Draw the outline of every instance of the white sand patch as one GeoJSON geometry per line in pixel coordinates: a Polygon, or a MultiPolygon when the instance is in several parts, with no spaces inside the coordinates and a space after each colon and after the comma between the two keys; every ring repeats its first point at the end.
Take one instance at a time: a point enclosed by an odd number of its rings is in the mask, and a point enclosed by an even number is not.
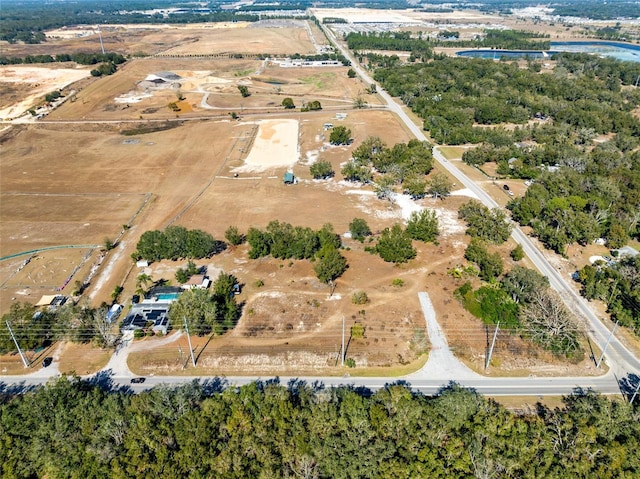
{"type": "Polygon", "coordinates": [[[470,197],[475,199],[479,199],[478,196],[469,189],[468,188],[464,188],[459,190],[453,191],[449,194],[452,196],[465,196],[470,197]]]}
{"type": "Polygon", "coordinates": [[[597,261],[602,261],[606,262],[606,261],[602,256],[598,255],[594,255],[589,258],[589,262],[592,264],[596,262],[597,261]]]}
{"type": "Polygon", "coordinates": [[[464,234],[466,228],[464,224],[458,219],[457,212],[455,212],[443,209],[437,209],[436,207],[435,211],[438,218],[438,222],[440,234],[445,236],[452,235],[460,234],[464,234]]]}
{"type": "Polygon", "coordinates": [[[0,66],[0,83],[26,83],[32,85],[31,93],[26,96],[23,100],[15,104],[0,110],[0,119],[11,119],[19,116],[40,101],[40,97],[49,92],[60,89],[83,78],[90,76],[90,68],[84,68],[71,69],[67,68],[54,68],[38,67],[19,65],[10,65],[6,66],[0,66]]]}
{"type": "Polygon", "coordinates": [[[375,196],[375,192],[368,190],[349,190],[345,191],[345,194],[354,195],[371,196],[375,196]]]}
{"type": "Polygon", "coordinates": [[[311,165],[317,162],[319,157],[319,151],[317,150],[309,150],[311,151],[307,151],[303,164],[307,165],[311,165]]]}
{"type": "Polygon", "coordinates": [[[245,172],[264,171],[270,168],[281,167],[291,167],[299,160],[298,138],[299,124],[297,120],[287,119],[276,119],[274,120],[263,120],[259,122],[259,126],[257,134],[250,152],[245,161],[245,165],[234,169],[235,172],[245,172]]]}
{"type": "Polygon", "coordinates": [[[407,195],[394,193],[391,196],[392,201],[401,209],[401,216],[404,220],[408,220],[414,212],[418,212],[423,210],[424,208],[419,205],[407,195]]]}
{"type": "Polygon", "coordinates": [[[144,93],[140,94],[133,92],[129,92],[131,93],[114,98],[115,103],[127,103],[125,104],[133,103],[137,103],[141,101],[146,98],[149,98],[153,96],[151,93],[144,93]]]}
{"type": "Polygon", "coordinates": [[[234,82],[229,79],[225,79],[220,77],[212,76],[210,71],[189,71],[180,70],[173,72],[181,77],[180,81],[184,80],[199,81],[196,83],[219,84],[226,84],[234,82]]]}

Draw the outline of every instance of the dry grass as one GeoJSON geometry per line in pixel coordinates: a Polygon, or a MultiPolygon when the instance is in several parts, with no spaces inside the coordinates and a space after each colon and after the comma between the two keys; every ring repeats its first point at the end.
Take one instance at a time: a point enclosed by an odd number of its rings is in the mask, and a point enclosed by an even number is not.
{"type": "Polygon", "coordinates": [[[59,369],[62,374],[70,374],[74,373],[80,375],[93,374],[106,366],[110,358],[113,353],[113,349],[98,349],[89,343],[83,344],[70,343],[68,342],[64,344],[59,361],[59,369]]]}

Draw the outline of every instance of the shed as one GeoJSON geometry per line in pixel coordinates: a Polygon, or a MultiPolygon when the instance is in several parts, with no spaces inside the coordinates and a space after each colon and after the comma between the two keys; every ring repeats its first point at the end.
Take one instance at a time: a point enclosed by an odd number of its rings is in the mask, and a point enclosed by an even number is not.
{"type": "Polygon", "coordinates": [[[204,289],[208,288],[211,282],[207,276],[199,274],[201,275],[195,275],[191,276],[187,282],[181,286],[184,289],[204,289]]]}
{"type": "Polygon", "coordinates": [[[283,180],[284,184],[294,184],[296,179],[292,172],[286,172],[284,175],[283,180]]]}

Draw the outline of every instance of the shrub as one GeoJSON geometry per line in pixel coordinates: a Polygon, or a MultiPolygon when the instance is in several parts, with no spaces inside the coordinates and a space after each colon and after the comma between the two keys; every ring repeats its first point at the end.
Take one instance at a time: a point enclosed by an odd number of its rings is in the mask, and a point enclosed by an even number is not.
{"type": "Polygon", "coordinates": [[[364,219],[358,218],[354,218],[352,222],[349,225],[349,229],[353,238],[362,242],[364,238],[371,235],[371,231],[368,225],[364,219]]]}
{"type": "Polygon", "coordinates": [[[360,323],[355,323],[351,328],[351,337],[354,339],[360,339],[364,337],[365,329],[364,325],[360,323]]]}
{"type": "Polygon", "coordinates": [[[518,244],[511,252],[510,254],[511,258],[515,261],[519,261],[523,259],[524,257],[524,252],[522,246],[523,245],[518,244]]]}
{"type": "Polygon", "coordinates": [[[239,233],[237,226],[229,226],[225,232],[225,238],[230,244],[235,246],[239,245],[243,243],[245,239],[243,235],[239,233]]]}
{"type": "Polygon", "coordinates": [[[334,176],[334,171],[330,162],[326,161],[319,161],[310,166],[310,172],[314,179],[324,179],[329,178],[334,176]]]}
{"type": "Polygon", "coordinates": [[[365,304],[369,302],[369,299],[365,291],[357,291],[352,294],[352,303],[354,304],[361,305],[365,304]]]}

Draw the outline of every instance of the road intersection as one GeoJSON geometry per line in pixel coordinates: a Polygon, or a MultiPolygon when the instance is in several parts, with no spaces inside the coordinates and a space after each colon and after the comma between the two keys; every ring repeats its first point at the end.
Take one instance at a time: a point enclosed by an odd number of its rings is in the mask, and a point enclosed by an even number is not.
{"type": "MultiPolygon", "coordinates": [[[[579,389],[592,389],[605,394],[618,394],[623,390],[634,389],[640,380],[640,360],[615,337],[559,272],[555,269],[527,236],[515,224],[512,236],[541,273],[549,279],[550,284],[560,295],[569,308],[585,320],[587,335],[602,351],[609,340],[605,356],[609,371],[601,376],[581,377],[484,377],[470,370],[456,359],[449,349],[443,332],[438,324],[427,294],[420,292],[420,298],[432,347],[429,360],[423,368],[415,373],[400,378],[318,377],[278,378],[283,385],[292,380],[301,380],[310,384],[321,382],[327,387],[348,385],[376,390],[386,384],[401,381],[426,394],[434,394],[451,381],[476,390],[481,393],[494,396],[541,396],[569,394],[579,389]]],[[[126,366],[126,353],[123,348],[104,370],[96,374],[108,378],[111,384],[130,387],[134,391],[139,391],[163,384],[177,385],[196,380],[211,380],[212,378],[181,376],[149,376],[143,384],[130,384],[132,375],[126,366]]],[[[446,159],[435,146],[433,150],[434,159],[463,185],[476,195],[486,207],[495,208],[500,207],[486,192],[446,159]]],[[[46,372],[39,371],[28,375],[0,377],[0,384],[29,387],[46,383],[50,378],[58,375],[57,370],[53,368],[46,372]]],[[[428,141],[423,132],[409,117],[401,105],[382,89],[378,87],[378,94],[418,140],[428,141]]],[[[352,62],[352,67],[365,83],[374,84],[373,80],[346,49],[338,43],[330,29],[322,25],[326,35],[338,50],[352,62]]],[[[255,380],[274,378],[248,377],[229,377],[222,379],[226,384],[239,386],[255,380]]]]}

